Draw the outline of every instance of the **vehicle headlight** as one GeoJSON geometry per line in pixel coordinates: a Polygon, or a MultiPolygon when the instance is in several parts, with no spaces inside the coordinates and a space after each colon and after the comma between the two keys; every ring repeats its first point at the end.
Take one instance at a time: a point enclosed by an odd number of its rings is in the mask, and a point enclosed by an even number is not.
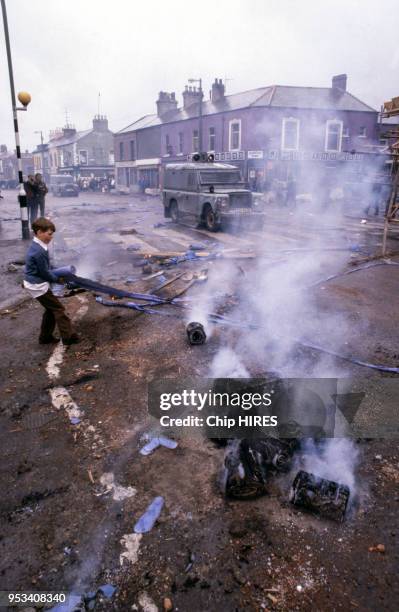
{"type": "Polygon", "coordinates": [[[218,208],[227,207],[229,202],[228,198],[218,197],[216,199],[216,204],[218,208]]]}

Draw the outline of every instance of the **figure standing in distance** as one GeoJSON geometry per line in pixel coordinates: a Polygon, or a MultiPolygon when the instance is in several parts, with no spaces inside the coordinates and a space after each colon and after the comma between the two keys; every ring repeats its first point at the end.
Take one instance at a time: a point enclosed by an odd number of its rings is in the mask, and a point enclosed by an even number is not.
{"type": "Polygon", "coordinates": [[[30,227],[36,219],[38,215],[38,205],[37,192],[38,194],[37,186],[34,175],[28,175],[28,179],[24,183],[24,187],[27,199],[28,217],[30,227]]]}
{"type": "Polygon", "coordinates": [[[40,217],[45,217],[45,197],[48,192],[47,184],[43,180],[41,173],[35,173],[35,180],[37,188],[37,194],[38,206],[40,209],[40,217]]]}

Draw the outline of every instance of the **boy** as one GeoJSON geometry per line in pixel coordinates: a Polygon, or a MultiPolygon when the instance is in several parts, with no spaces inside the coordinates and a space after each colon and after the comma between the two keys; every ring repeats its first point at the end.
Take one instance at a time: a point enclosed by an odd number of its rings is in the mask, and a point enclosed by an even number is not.
{"type": "Polygon", "coordinates": [[[26,256],[24,286],[34,298],[39,301],[45,310],[43,315],[39,340],[39,344],[51,344],[60,341],[52,335],[56,324],[58,328],[64,345],[70,345],[79,342],[79,336],[73,332],[71,320],[66,314],[64,307],[51,290],[50,283],[57,282],[57,277],[51,272],[48,251],[48,246],[56,229],[53,223],[48,219],[41,217],[32,222],[34,237],[26,256]]]}

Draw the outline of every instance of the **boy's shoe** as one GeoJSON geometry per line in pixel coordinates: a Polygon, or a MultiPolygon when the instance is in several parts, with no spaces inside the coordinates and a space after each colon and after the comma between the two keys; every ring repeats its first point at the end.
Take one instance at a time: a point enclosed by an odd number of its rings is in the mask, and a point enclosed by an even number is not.
{"type": "Polygon", "coordinates": [[[75,333],[68,338],[63,339],[62,341],[64,345],[68,346],[79,343],[81,340],[81,338],[75,333]]]}
{"type": "Polygon", "coordinates": [[[59,342],[60,340],[60,339],[53,336],[52,336],[48,338],[39,338],[39,344],[55,344],[59,342]]]}

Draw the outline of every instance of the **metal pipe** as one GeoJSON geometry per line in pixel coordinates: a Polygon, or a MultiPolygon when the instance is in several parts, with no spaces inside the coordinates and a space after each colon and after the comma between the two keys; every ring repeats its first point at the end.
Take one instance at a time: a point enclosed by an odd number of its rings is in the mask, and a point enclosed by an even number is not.
{"type": "Polygon", "coordinates": [[[20,209],[22,235],[22,239],[28,240],[30,237],[28,218],[27,197],[24,189],[23,180],[22,164],[18,124],[13,71],[11,53],[7,17],[5,0],[1,0],[5,39],[9,74],[14,127],[18,168],[19,192],[18,198],[20,209]]]}

